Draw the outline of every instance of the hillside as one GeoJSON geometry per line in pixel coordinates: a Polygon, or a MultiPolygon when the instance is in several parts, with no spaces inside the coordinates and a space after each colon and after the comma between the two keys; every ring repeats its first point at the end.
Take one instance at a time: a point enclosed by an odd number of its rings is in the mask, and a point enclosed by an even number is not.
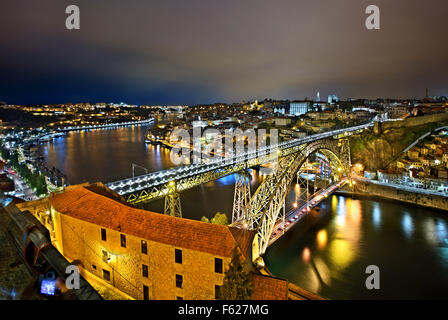
{"type": "Polygon", "coordinates": [[[372,170],[385,169],[385,168],[395,156],[417,139],[428,131],[433,130],[444,125],[448,125],[448,121],[443,123],[432,123],[418,126],[387,129],[382,133],[378,135],[374,134],[373,130],[366,131],[359,135],[351,136],[350,141],[352,164],[360,163],[364,165],[366,170],[372,170]]]}

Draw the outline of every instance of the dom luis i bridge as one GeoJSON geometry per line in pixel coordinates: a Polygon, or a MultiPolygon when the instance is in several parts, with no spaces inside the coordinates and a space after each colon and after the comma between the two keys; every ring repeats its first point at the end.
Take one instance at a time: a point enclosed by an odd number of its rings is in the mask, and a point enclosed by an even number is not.
{"type": "MultiPolygon", "coordinates": [[[[371,122],[366,124],[312,135],[258,148],[254,151],[248,151],[223,158],[214,159],[207,163],[186,165],[138,176],[107,184],[107,186],[125,198],[127,202],[135,205],[165,198],[164,214],[182,217],[180,192],[231,174],[236,174],[235,191],[231,225],[252,230],[256,233],[253,244],[253,261],[264,254],[268,246],[280,237],[292,222],[297,220],[313,206],[347,182],[351,184],[351,163],[349,142],[347,137],[353,134],[357,134],[375,124],[371,122]],[[325,161],[329,168],[330,178],[313,195],[309,195],[308,180],[310,173],[303,168],[305,164],[312,155],[317,155],[325,161]],[[255,193],[251,194],[248,176],[248,169],[273,162],[275,155],[275,169],[261,183],[255,193]],[[300,204],[294,203],[294,210],[285,213],[285,199],[296,176],[298,181],[305,181],[306,196],[300,204]]],[[[318,180],[314,180],[315,189],[318,180]]]]}

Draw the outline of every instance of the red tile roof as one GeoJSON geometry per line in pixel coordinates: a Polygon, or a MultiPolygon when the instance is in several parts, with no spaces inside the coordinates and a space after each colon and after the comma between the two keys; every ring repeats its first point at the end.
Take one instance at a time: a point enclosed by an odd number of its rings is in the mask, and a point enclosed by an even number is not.
{"type": "Polygon", "coordinates": [[[254,286],[253,289],[252,300],[322,300],[325,299],[318,295],[308,291],[288,281],[283,279],[277,278],[275,276],[252,273],[250,275],[254,286]]]}
{"type": "Polygon", "coordinates": [[[253,289],[252,300],[288,300],[288,282],[285,280],[269,276],[258,274],[251,273],[251,278],[254,286],[253,289]]]}
{"type": "Polygon", "coordinates": [[[135,236],[146,240],[158,242],[182,248],[190,249],[225,257],[231,257],[233,248],[238,245],[242,254],[247,257],[251,246],[252,233],[247,231],[225,226],[169,216],[144,210],[132,208],[110,198],[96,193],[83,186],[71,188],[60,194],[51,194],[50,201],[53,208],[62,214],[126,234],[135,236]]]}

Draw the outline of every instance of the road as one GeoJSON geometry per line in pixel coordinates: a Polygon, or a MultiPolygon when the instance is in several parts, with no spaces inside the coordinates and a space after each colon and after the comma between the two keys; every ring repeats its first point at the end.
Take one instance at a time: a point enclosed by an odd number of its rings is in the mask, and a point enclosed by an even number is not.
{"type": "Polygon", "coordinates": [[[336,190],[346,183],[347,183],[347,178],[345,178],[337,183],[335,183],[320,191],[316,193],[310,198],[309,203],[306,203],[299,207],[291,210],[286,214],[284,221],[280,220],[274,226],[268,246],[272,245],[278,239],[294,225],[299,221],[313,208],[319,204],[322,200],[326,198],[336,190]],[[307,204],[309,209],[307,211],[307,204]]]}
{"type": "Polygon", "coordinates": [[[5,171],[7,172],[8,177],[14,181],[15,187],[15,192],[10,195],[12,195],[23,199],[27,201],[37,200],[38,198],[34,191],[30,188],[26,182],[17,174],[17,172],[12,169],[8,167],[5,167],[5,171]]]}
{"type": "Polygon", "coordinates": [[[409,186],[405,184],[387,183],[382,182],[374,180],[372,180],[357,176],[353,179],[358,180],[363,182],[392,187],[398,189],[410,192],[423,194],[430,195],[434,195],[443,196],[447,197],[448,195],[446,192],[439,191],[431,189],[425,189],[409,186]]]}
{"type": "Polygon", "coordinates": [[[372,127],[374,123],[369,123],[363,125],[340,129],[312,135],[301,138],[285,141],[280,143],[259,148],[226,158],[219,158],[205,164],[194,164],[172,168],[154,172],[144,175],[113,182],[105,184],[111,189],[122,195],[132,194],[134,192],[161,186],[166,185],[174,180],[178,181],[182,179],[193,177],[209,171],[217,171],[233,165],[246,162],[272,154],[276,154],[280,150],[285,150],[300,146],[314,141],[342,135],[347,136],[352,133],[372,127]]]}

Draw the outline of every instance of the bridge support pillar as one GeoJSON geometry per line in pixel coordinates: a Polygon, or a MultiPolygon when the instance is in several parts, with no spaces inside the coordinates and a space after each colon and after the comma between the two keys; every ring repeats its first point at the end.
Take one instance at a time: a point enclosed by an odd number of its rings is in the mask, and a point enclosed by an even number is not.
{"type": "Polygon", "coordinates": [[[165,197],[165,201],[164,214],[176,217],[182,217],[181,202],[180,194],[177,191],[176,187],[176,183],[173,181],[168,184],[168,186],[170,193],[165,197]]]}
{"type": "Polygon", "coordinates": [[[351,160],[350,147],[349,140],[347,139],[342,139],[340,142],[340,158],[344,167],[346,175],[349,180],[351,180],[351,160]]]}
{"type": "Polygon", "coordinates": [[[236,173],[235,187],[233,208],[232,215],[232,223],[239,221],[247,221],[246,212],[246,206],[249,204],[251,196],[250,193],[250,178],[249,173],[246,169],[236,173]]]}

